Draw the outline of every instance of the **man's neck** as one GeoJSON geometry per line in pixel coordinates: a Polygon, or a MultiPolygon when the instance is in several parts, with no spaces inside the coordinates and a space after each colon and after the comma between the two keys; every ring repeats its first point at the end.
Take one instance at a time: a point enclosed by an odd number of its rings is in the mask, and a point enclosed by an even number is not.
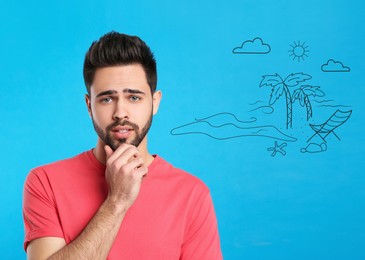
{"type": "MultiPolygon", "coordinates": [[[[139,150],[142,156],[143,162],[144,160],[144,165],[147,167],[151,164],[154,158],[148,151],[147,146],[147,139],[145,138],[138,147],[139,150]]],[[[93,153],[97,160],[104,164],[106,164],[106,155],[104,147],[105,146],[104,142],[102,142],[98,137],[98,141],[96,146],[94,150],[93,148],[93,153]]]]}

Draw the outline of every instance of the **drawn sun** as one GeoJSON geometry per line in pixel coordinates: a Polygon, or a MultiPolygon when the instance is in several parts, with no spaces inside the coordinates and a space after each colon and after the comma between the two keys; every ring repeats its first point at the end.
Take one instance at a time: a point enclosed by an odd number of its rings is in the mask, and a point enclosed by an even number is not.
{"type": "Polygon", "coordinates": [[[300,62],[301,58],[304,62],[304,57],[308,57],[307,52],[309,52],[309,50],[307,50],[308,46],[305,46],[305,42],[304,42],[301,44],[299,40],[297,43],[294,41],[294,45],[290,45],[292,48],[289,50],[288,50],[291,54],[288,56],[293,56],[293,60],[297,59],[298,62],[300,62]]]}

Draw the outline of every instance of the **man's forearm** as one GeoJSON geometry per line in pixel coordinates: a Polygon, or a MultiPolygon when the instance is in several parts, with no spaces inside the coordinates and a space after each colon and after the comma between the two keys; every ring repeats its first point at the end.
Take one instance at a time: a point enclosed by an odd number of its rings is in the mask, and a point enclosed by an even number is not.
{"type": "Polygon", "coordinates": [[[49,260],[66,259],[106,259],[115,239],[126,212],[125,208],[121,206],[117,206],[117,204],[108,199],[102,204],[102,205],[86,227],[76,239],[61,249],[50,257],[49,260]]]}

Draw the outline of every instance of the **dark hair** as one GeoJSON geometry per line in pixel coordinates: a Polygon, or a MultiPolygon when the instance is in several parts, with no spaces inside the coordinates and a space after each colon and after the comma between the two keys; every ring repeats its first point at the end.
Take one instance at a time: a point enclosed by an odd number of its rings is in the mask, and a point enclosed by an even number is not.
{"type": "Polygon", "coordinates": [[[90,88],[93,82],[96,70],[99,68],[122,65],[141,64],[145,72],[147,81],[150,87],[151,93],[155,93],[157,82],[156,62],[153,54],[150,49],[146,44],[146,43],[136,36],[132,36],[112,31],[102,36],[98,41],[94,41],[87,52],[85,56],[83,71],[84,79],[87,91],[90,95],[90,88]]]}

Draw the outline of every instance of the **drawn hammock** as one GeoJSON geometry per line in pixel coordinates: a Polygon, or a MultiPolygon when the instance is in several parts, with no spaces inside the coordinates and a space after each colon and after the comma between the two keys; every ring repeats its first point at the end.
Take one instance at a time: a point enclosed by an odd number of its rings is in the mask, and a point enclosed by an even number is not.
{"type": "Polygon", "coordinates": [[[352,113],[352,110],[344,111],[338,110],[333,114],[331,116],[327,121],[320,125],[310,124],[310,126],[315,132],[315,134],[309,138],[307,142],[308,142],[314,137],[317,135],[326,143],[325,138],[331,133],[335,135],[338,140],[340,140],[340,138],[335,134],[334,130],[343,124],[348,120],[352,113]]]}

